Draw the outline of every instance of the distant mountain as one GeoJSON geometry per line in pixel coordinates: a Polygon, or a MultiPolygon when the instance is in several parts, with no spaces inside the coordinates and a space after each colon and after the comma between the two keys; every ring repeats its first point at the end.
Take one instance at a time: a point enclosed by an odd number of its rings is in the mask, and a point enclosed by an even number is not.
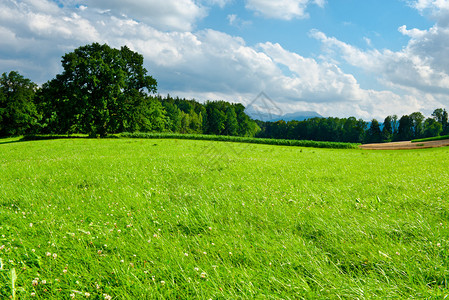
{"type": "Polygon", "coordinates": [[[323,117],[319,114],[315,112],[311,111],[300,111],[292,113],[281,115],[266,113],[265,113],[251,109],[252,110],[246,110],[245,112],[253,119],[267,122],[267,121],[271,122],[275,122],[280,120],[284,120],[286,122],[295,120],[297,121],[301,121],[312,118],[319,117],[317,118],[321,118],[323,117]]]}
{"type": "Polygon", "coordinates": [[[275,122],[280,120],[284,120],[286,122],[295,120],[296,121],[302,121],[304,120],[318,117],[319,118],[324,118],[321,115],[313,111],[301,111],[297,112],[285,114],[283,116],[279,116],[272,119],[271,122],[275,122]]]}
{"type": "Polygon", "coordinates": [[[287,122],[293,120],[302,121],[311,118],[319,117],[322,118],[322,116],[315,112],[311,111],[299,111],[292,113],[284,114],[282,110],[277,106],[279,105],[263,92],[261,92],[250,104],[245,107],[245,113],[253,119],[262,121],[266,122],[268,121],[273,122],[283,120],[287,122]]]}

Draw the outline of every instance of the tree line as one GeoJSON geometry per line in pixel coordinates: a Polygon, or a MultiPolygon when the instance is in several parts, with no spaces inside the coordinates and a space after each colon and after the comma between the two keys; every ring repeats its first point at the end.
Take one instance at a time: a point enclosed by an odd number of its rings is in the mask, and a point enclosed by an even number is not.
{"type": "Polygon", "coordinates": [[[83,133],[93,137],[122,132],[162,132],[223,135],[298,140],[362,143],[384,142],[422,138],[449,134],[448,114],[444,108],[436,109],[428,119],[420,111],[399,118],[395,115],[386,117],[382,124],[373,119],[370,123],[354,117],[344,118],[313,118],[302,121],[289,121],[265,122],[251,119],[246,113],[244,105],[220,101],[208,101],[203,104],[196,101],[157,95],[157,81],[147,74],[147,70],[143,66],[143,56],[125,46],[118,50],[105,45],[94,43],[76,49],[62,57],[63,72],[40,87],[15,71],[2,74],[0,80],[0,137],[33,134],[64,134],[83,133]]]}
{"type": "Polygon", "coordinates": [[[255,136],[265,138],[292,139],[300,139],[322,141],[359,143],[376,143],[396,141],[403,141],[449,134],[448,112],[445,109],[439,108],[433,112],[431,117],[426,118],[421,112],[415,112],[409,115],[403,115],[400,119],[397,115],[387,116],[381,124],[375,118],[369,122],[354,117],[344,118],[320,118],[316,117],[302,121],[292,121],[286,122],[282,120],[274,122],[267,122],[257,121],[257,123],[262,130],[255,136]]]}
{"type": "Polygon", "coordinates": [[[158,81],[146,74],[147,70],[143,66],[143,56],[125,47],[114,49],[108,46],[94,43],[76,49],[72,52],[64,55],[62,59],[63,72],[40,87],[17,72],[3,73],[0,80],[0,136],[7,136],[31,134],[64,134],[83,133],[93,137],[122,132],[163,132],[247,136],[253,136],[260,130],[255,122],[246,115],[244,106],[223,101],[208,101],[202,104],[197,101],[156,95],[158,81]]]}

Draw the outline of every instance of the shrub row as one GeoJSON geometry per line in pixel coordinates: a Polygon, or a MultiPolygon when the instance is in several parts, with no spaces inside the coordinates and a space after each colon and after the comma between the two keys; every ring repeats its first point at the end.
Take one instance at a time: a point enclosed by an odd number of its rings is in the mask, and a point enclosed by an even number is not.
{"type": "Polygon", "coordinates": [[[123,138],[133,138],[156,139],[179,139],[200,140],[219,141],[232,142],[249,143],[275,145],[292,146],[306,147],[323,148],[346,149],[357,149],[359,144],[352,143],[332,142],[327,142],[304,140],[297,140],[275,139],[262,138],[242,137],[232,136],[212,135],[190,134],[162,133],[146,133],[136,132],[134,133],[122,133],[114,136],[117,136],[123,138]]]}
{"type": "MultiPolygon", "coordinates": [[[[357,149],[359,144],[338,142],[330,142],[303,140],[272,139],[266,138],[241,137],[235,136],[212,135],[194,134],[164,133],[144,133],[140,132],[130,133],[125,132],[120,134],[108,135],[108,138],[132,138],[155,139],[178,139],[199,140],[235,142],[274,145],[291,146],[306,147],[323,148],[344,149],[357,149]]],[[[76,134],[78,135],[26,135],[20,140],[24,141],[57,139],[78,138],[88,138],[87,135],[76,134]]]]}
{"type": "Polygon", "coordinates": [[[439,136],[427,138],[419,139],[412,140],[413,143],[419,142],[434,141],[449,139],[449,135],[445,135],[443,136],[439,136]]]}

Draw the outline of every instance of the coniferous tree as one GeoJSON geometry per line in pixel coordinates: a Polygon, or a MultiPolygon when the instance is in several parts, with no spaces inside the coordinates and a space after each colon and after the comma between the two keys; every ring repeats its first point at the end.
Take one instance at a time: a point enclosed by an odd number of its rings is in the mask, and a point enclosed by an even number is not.
{"type": "Polygon", "coordinates": [[[393,126],[392,124],[393,120],[391,116],[387,116],[384,121],[382,131],[382,139],[384,142],[388,142],[392,140],[393,136],[393,126]]]}
{"type": "Polygon", "coordinates": [[[366,137],[366,141],[369,143],[378,143],[382,141],[382,136],[379,122],[375,119],[374,118],[371,122],[370,127],[368,130],[366,137]]]}
{"type": "Polygon", "coordinates": [[[410,116],[406,115],[403,115],[399,121],[399,124],[397,138],[398,140],[407,141],[412,139],[414,135],[414,131],[413,128],[414,127],[413,120],[410,116]]]}
{"type": "Polygon", "coordinates": [[[225,127],[224,131],[226,135],[234,136],[238,135],[238,124],[236,112],[232,106],[229,106],[226,110],[225,117],[226,115],[225,127]]]}

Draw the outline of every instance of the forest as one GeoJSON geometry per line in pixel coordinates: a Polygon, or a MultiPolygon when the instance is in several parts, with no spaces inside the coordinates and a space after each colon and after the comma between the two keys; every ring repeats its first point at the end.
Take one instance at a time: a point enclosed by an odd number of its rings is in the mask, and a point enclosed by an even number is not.
{"type": "Polygon", "coordinates": [[[104,137],[110,134],[125,132],[167,132],[187,134],[206,134],[284,139],[361,143],[384,142],[405,140],[449,134],[448,115],[445,109],[439,108],[434,111],[431,117],[426,118],[422,113],[417,112],[399,117],[395,115],[387,116],[382,123],[374,119],[369,122],[353,117],[345,118],[314,118],[303,121],[289,121],[265,122],[251,119],[245,112],[245,108],[242,104],[223,101],[208,101],[201,103],[195,100],[157,94],[157,80],[147,74],[147,70],[143,66],[143,56],[125,46],[120,49],[114,49],[105,44],[94,43],[76,49],[62,57],[62,73],[40,86],[15,71],[2,74],[0,80],[0,137],[34,134],[87,134],[92,137],[104,137]]]}
{"type": "Polygon", "coordinates": [[[381,124],[375,118],[368,122],[354,117],[344,118],[313,118],[302,121],[288,121],[266,122],[256,121],[261,129],[258,133],[258,137],[283,139],[300,139],[320,141],[345,142],[358,143],[376,143],[396,141],[405,141],[436,136],[449,134],[448,115],[445,109],[440,108],[434,110],[431,117],[426,118],[421,112],[415,112],[409,115],[403,115],[400,119],[397,115],[387,116],[381,124]]]}

